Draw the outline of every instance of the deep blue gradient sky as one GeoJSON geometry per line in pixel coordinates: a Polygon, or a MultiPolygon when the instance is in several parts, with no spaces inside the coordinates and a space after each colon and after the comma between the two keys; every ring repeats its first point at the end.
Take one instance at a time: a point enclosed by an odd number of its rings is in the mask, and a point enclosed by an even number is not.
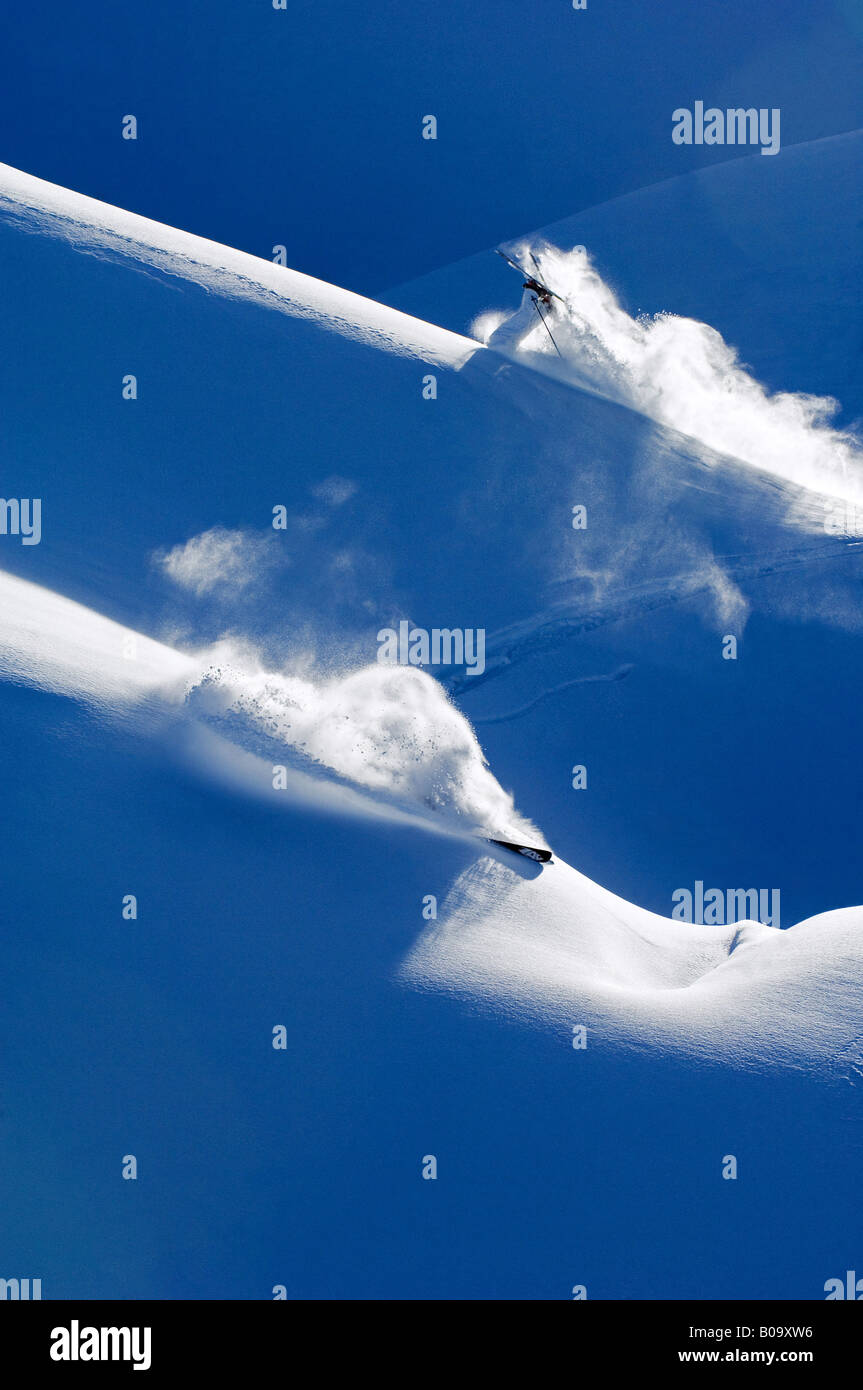
{"type": "Polygon", "coordinates": [[[632,189],[739,154],[735,149],[680,148],[671,142],[671,110],[701,97],[709,103],[781,108],[784,146],[863,125],[860,11],[854,0],[725,0],[693,5],[692,0],[591,0],[587,12],[573,12],[568,0],[500,0],[492,6],[436,0],[426,3],[291,0],[286,11],[274,11],[269,0],[150,0],[144,7],[92,0],[84,7],[50,0],[38,6],[7,6],[0,25],[0,159],[54,182],[263,256],[282,243],[293,267],[370,294],[632,189]],[[131,112],[140,120],[137,143],[120,139],[121,117],[131,112]],[[430,112],[439,118],[439,139],[421,140],[420,119],[430,112]]]}

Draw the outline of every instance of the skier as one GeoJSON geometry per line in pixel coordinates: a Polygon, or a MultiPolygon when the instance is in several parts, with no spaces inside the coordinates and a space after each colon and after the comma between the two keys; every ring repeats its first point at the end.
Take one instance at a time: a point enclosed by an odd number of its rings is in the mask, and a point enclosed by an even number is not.
{"type": "Polygon", "coordinates": [[[536,296],[539,301],[544,307],[551,308],[553,298],[552,293],[536,279],[529,277],[523,282],[523,289],[527,290],[536,296]]]}
{"type": "Polygon", "coordinates": [[[525,287],[519,309],[504,320],[488,339],[488,346],[497,350],[510,351],[518,350],[523,340],[538,327],[537,316],[537,303],[538,297],[534,291],[525,287]]]}
{"type": "Polygon", "coordinates": [[[536,325],[536,316],[540,318],[558,355],[560,351],[543,310],[547,312],[552,309],[554,301],[562,299],[505,253],[499,250],[497,254],[524,277],[522,287],[524,292],[520,309],[498,327],[488,340],[488,346],[500,350],[518,349],[522,340],[536,325]]]}

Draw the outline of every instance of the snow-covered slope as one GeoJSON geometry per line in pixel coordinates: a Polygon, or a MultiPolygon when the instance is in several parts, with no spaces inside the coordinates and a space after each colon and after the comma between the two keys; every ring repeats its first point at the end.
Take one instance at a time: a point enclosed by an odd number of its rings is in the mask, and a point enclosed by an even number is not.
{"type": "Polygon", "coordinates": [[[251,756],[244,759],[244,790],[294,805],[308,796],[315,805],[417,824],[434,833],[536,840],[537,834],[491,775],[469,725],[430,676],[414,668],[369,666],[344,677],[318,682],[265,669],[227,642],[187,656],[34,584],[0,573],[0,677],[91,703],[103,717],[130,720],[140,705],[139,728],[144,737],[161,707],[161,726],[186,716],[195,728],[179,730],[183,744],[202,748],[210,765],[217,759],[225,777],[232,778],[241,763],[213,738],[202,738],[202,730],[213,730],[251,756]],[[281,785],[274,787],[273,765],[282,768],[281,785]]]}
{"type": "Polygon", "coordinates": [[[669,920],[629,904],[559,861],[528,881],[510,865],[484,859],[462,872],[444,905],[444,920],[424,936],[406,963],[405,977],[422,986],[434,985],[488,999],[505,1010],[525,1013],[554,1023],[562,1033],[578,1025],[596,1031],[603,1041],[652,1051],[676,1051],[733,1065],[799,1066],[824,1074],[856,1048],[858,1065],[863,1059],[863,1033],[859,1010],[863,907],[836,911],[783,930],[744,919],[720,927],[669,920]]]}
{"type": "MultiPolygon", "coordinates": [[[[805,1065],[821,1071],[861,1039],[859,1003],[863,945],[863,907],[832,913],[784,932],[747,920],[720,927],[671,921],[627,903],[559,861],[540,870],[496,849],[476,847],[472,864],[452,884],[439,922],[426,931],[405,966],[405,979],[479,994],[562,1026],[575,1018],[622,1044],[681,1051],[734,1063],[805,1065]]],[[[31,584],[0,574],[0,675],[93,704],[103,719],[128,719],[137,704],[139,736],[150,737],[160,702],[162,738],[170,719],[170,743],[237,792],[289,807],[402,822],[424,833],[537,837],[490,775],[466,723],[427,674],[371,667],[323,688],[234,664],[226,680],[224,651],[186,656],[31,584]],[[284,784],[274,786],[272,761],[253,751],[262,741],[273,760],[286,759],[284,784]]]]}
{"type": "Polygon", "coordinates": [[[212,292],[257,303],[324,326],[365,343],[391,351],[451,365],[461,364],[476,346],[464,338],[283,266],[207,240],[62,188],[5,165],[0,165],[0,208],[5,219],[26,231],[46,233],[90,254],[136,262],[198,284],[212,292]]]}
{"type": "MultiPolygon", "coordinates": [[[[679,1176],[737,1145],[749,1153],[751,1180],[734,1210],[700,1206],[717,1251],[705,1291],[740,1295],[740,1239],[748,1231],[748,1270],[771,1253],[750,1239],[756,1215],[782,1208],[801,1164],[846,1141],[825,1080],[855,1081],[860,1063],[859,779],[850,753],[860,680],[859,537],[829,521],[836,498],[793,473],[724,453],[633,393],[512,355],[298,275],[7,171],[0,177],[0,252],[9,270],[3,412],[7,495],[42,500],[41,544],[0,537],[2,763],[11,804],[5,891],[10,971],[20,986],[4,1026],[33,1073],[11,1105],[24,1118],[40,1095],[39,1133],[21,1119],[19,1161],[65,1215],[37,1250],[58,1291],[260,1297],[261,1269],[282,1271],[299,1296],[399,1296],[407,1273],[430,1296],[533,1296],[572,1284],[579,1262],[609,1297],[631,1296],[649,1274],[630,1267],[632,1240],[608,1241],[608,1212],[638,1224],[654,1106],[675,1133],[667,1211],[679,1176]],[[717,927],[671,920],[673,892],[696,881],[782,890],[782,929],[749,923],[717,927]],[[484,669],[442,664],[428,672],[378,663],[379,633],[400,624],[485,632],[484,669]],[[136,1146],[154,1177],[131,1216],[93,1175],[136,1146]],[[541,870],[476,836],[543,836],[556,860],[541,870]],[[430,1215],[414,1160],[440,1150],[447,1178],[430,1215]],[[49,1139],[74,1113],[82,1142],[58,1176],[49,1139]],[[535,1220],[562,1234],[553,1269],[529,1252],[535,1220]],[[785,1161],[752,1140],[763,1112],[783,1135],[785,1161]],[[190,1207],[188,1154],[212,1156],[190,1207]],[[277,1024],[290,1031],[287,1057],[269,1045],[277,1024]],[[136,894],[140,921],[119,916],[124,895],[136,894]],[[589,1028],[583,1058],[570,1047],[576,1026],[589,1028]],[[46,1017],[52,1022],[43,1051],[29,1042],[46,1017]],[[798,1134],[804,1086],[812,1140],[798,1134]],[[220,1233],[202,1264],[200,1229],[220,1233]],[[781,1091],[788,1112],[762,1110],[781,1091]]],[[[846,1220],[839,1189],[809,1231],[810,1264],[790,1262],[784,1290],[804,1297],[846,1220]]],[[[664,1297],[691,1287],[661,1229],[648,1239],[667,1254],[664,1297]]],[[[34,1224],[23,1207],[8,1247],[25,1263],[34,1224]]]]}

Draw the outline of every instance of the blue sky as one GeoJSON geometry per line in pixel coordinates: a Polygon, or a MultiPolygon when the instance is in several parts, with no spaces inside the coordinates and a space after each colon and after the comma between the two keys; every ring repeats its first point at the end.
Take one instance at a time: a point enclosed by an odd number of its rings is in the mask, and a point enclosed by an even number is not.
{"type": "Polygon", "coordinates": [[[185,0],[155,0],[143,7],[92,0],[84,7],[51,0],[37,7],[7,6],[0,25],[0,124],[3,160],[46,179],[257,254],[284,243],[292,266],[365,293],[382,290],[606,199],[736,153],[683,147],[671,144],[671,111],[694,102],[781,108],[784,145],[850,130],[862,124],[861,17],[854,0],[721,0],[704,6],[688,0],[591,0],[585,12],[574,12],[566,0],[407,4],[394,0],[367,5],[293,0],[282,13],[265,0],[213,0],[204,7],[185,0]],[[140,120],[138,143],[120,140],[120,118],[131,111],[140,120]],[[439,118],[438,142],[420,140],[420,119],[430,112],[439,118]]]}

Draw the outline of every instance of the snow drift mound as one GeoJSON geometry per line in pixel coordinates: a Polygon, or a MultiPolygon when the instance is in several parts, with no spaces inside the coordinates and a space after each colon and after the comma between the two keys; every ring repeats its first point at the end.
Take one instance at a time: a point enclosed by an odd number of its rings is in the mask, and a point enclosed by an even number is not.
{"type": "Polygon", "coordinates": [[[558,860],[529,882],[505,864],[483,856],[460,875],[441,908],[440,919],[425,930],[403,965],[402,977],[415,987],[441,989],[484,1001],[496,1009],[537,1019],[568,1035],[577,1027],[588,1028],[588,1047],[624,1046],[689,1056],[739,1067],[789,1067],[842,1075],[861,1057],[860,975],[863,964],[863,907],[836,910],[782,930],[751,921],[713,927],[667,919],[623,900],[558,860]]]}
{"type": "Polygon", "coordinates": [[[656,422],[677,429],[719,453],[726,454],[811,489],[863,503],[863,441],[850,432],[833,429],[829,423],[840,406],[833,398],[786,392],[772,394],[748,373],[734,348],[710,325],[664,312],[633,318],[619,303],[611,287],[601,277],[584,246],[565,251],[547,244],[515,246],[514,256],[525,266],[533,255],[541,281],[562,298],[544,312],[563,360],[556,356],[554,345],[530,301],[511,320],[483,314],[473,328],[490,346],[512,352],[540,354],[556,369],[571,373],[574,382],[635,409],[656,422]]]}

